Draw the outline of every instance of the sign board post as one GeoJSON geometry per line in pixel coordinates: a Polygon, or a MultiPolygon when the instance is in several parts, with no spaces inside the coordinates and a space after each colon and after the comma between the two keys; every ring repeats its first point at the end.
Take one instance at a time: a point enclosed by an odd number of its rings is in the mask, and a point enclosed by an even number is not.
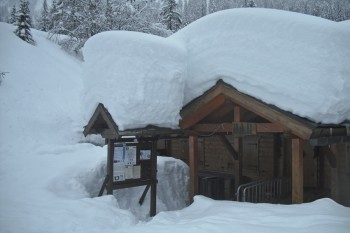
{"type": "Polygon", "coordinates": [[[157,169],[156,140],[144,140],[140,139],[136,142],[127,142],[112,140],[108,140],[107,172],[107,176],[109,177],[107,184],[107,194],[113,194],[113,190],[139,186],[146,186],[145,192],[147,192],[150,185],[151,189],[150,216],[154,216],[156,213],[156,195],[157,173],[157,169]]]}

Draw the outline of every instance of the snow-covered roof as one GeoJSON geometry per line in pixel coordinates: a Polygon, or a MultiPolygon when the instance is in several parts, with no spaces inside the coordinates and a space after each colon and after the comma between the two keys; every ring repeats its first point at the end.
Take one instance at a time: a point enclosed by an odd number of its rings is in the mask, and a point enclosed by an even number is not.
{"type": "Polygon", "coordinates": [[[336,124],[350,118],[350,45],[350,29],[346,27],[347,23],[338,23],[307,15],[276,10],[262,9],[233,9],[212,14],[194,22],[170,37],[166,38],[130,32],[109,32],[99,34],[88,40],[84,48],[85,64],[85,96],[87,111],[87,118],[91,116],[94,109],[100,101],[105,105],[121,129],[136,128],[150,124],[177,128],[180,110],[184,105],[210,88],[220,79],[233,86],[242,92],[297,115],[308,118],[316,122],[336,124]]]}
{"type": "Polygon", "coordinates": [[[182,107],[183,101],[184,79],[186,76],[185,49],[174,42],[161,37],[135,32],[117,31],[119,32],[107,32],[98,34],[87,41],[84,47],[85,66],[84,71],[85,89],[84,87],[83,100],[87,111],[86,119],[90,118],[98,103],[102,103],[106,107],[121,130],[129,128],[140,128],[149,124],[166,127],[176,128],[180,118],[179,111],[182,107]]]}

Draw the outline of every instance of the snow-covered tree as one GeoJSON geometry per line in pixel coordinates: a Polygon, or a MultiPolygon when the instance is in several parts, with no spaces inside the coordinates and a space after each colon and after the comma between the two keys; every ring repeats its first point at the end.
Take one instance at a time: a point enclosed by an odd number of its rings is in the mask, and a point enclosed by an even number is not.
{"type": "Polygon", "coordinates": [[[163,24],[165,24],[168,30],[175,31],[176,31],[180,28],[182,23],[181,16],[178,12],[177,5],[178,7],[178,5],[175,0],[164,0],[163,4],[162,13],[161,11],[162,20],[163,24]]]}
{"type": "Polygon", "coordinates": [[[49,11],[49,30],[51,34],[60,33],[60,29],[59,31],[60,26],[62,23],[62,14],[63,16],[62,9],[62,0],[58,0],[58,2],[55,0],[53,0],[52,4],[49,11]]]}
{"type": "Polygon", "coordinates": [[[254,0],[245,0],[243,6],[241,7],[256,7],[256,2],[255,4],[254,0]]]}
{"type": "Polygon", "coordinates": [[[44,0],[43,5],[41,10],[41,14],[39,19],[38,20],[38,28],[39,30],[47,32],[50,28],[50,22],[49,13],[49,9],[47,4],[47,0],[44,0]]]}
{"type": "Polygon", "coordinates": [[[30,13],[29,9],[29,5],[28,1],[24,0],[21,0],[19,10],[16,15],[17,16],[17,20],[15,24],[17,27],[15,31],[14,32],[18,37],[27,42],[34,45],[35,43],[30,31],[31,25],[30,13]]]}
{"type": "Polygon", "coordinates": [[[105,13],[105,30],[112,30],[113,28],[114,23],[113,20],[113,9],[112,5],[111,0],[107,0],[106,2],[105,13]]]}
{"type": "Polygon", "coordinates": [[[16,23],[17,19],[16,18],[16,14],[17,12],[16,7],[14,4],[11,10],[10,17],[8,21],[8,23],[12,24],[16,23]]]}

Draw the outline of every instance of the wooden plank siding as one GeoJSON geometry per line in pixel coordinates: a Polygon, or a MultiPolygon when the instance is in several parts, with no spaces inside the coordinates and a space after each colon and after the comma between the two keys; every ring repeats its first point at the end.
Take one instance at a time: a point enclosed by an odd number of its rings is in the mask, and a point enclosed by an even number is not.
{"type": "Polygon", "coordinates": [[[333,199],[338,202],[346,206],[350,206],[350,161],[349,163],[350,157],[350,143],[345,144],[336,144],[331,146],[331,150],[337,155],[336,162],[336,168],[331,168],[332,172],[331,176],[332,176],[331,184],[332,190],[331,194],[333,199]]]}

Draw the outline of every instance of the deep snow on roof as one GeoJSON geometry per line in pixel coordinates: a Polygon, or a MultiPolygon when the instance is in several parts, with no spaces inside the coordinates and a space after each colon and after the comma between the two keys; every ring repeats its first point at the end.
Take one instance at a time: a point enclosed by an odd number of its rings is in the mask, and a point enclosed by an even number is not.
{"type": "Polygon", "coordinates": [[[175,128],[178,124],[180,109],[187,103],[200,95],[214,85],[217,80],[221,79],[243,92],[295,114],[322,123],[339,123],[350,118],[350,30],[346,23],[339,23],[303,14],[267,9],[234,9],[214,13],[198,20],[166,39],[155,36],[126,32],[111,32],[99,34],[88,40],[84,48],[85,66],[86,101],[89,110],[87,116],[91,116],[94,107],[100,102],[106,106],[121,129],[142,127],[151,124],[175,128]]]}

